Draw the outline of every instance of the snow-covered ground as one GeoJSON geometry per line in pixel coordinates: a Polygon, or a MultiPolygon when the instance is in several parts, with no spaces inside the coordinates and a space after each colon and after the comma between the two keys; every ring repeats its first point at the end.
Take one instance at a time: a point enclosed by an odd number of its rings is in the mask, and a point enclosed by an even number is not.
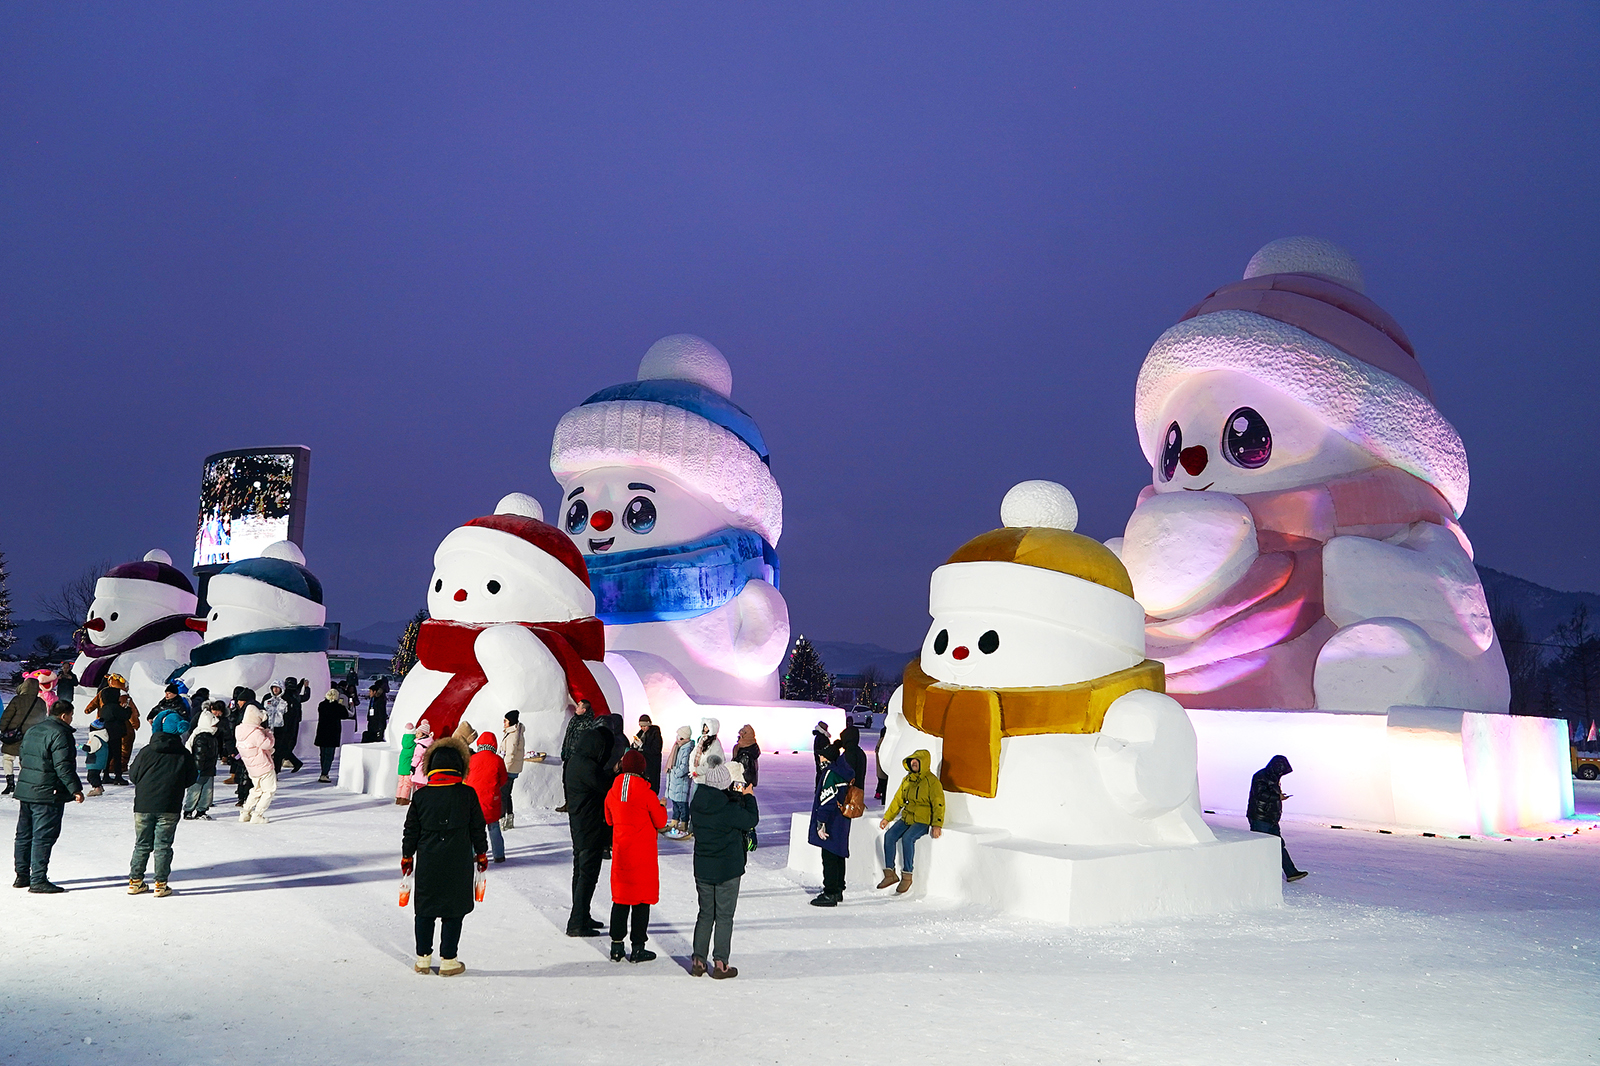
{"type": "MultiPolygon", "coordinates": [[[[564,823],[523,812],[508,839],[509,863],[491,868],[487,899],[466,922],[461,952],[468,974],[451,980],[411,973],[410,914],[396,908],[401,809],[316,784],[314,767],[284,778],[270,826],[243,826],[231,818],[180,825],[171,898],[124,895],[131,839],[131,787],[70,807],[51,875],[73,891],[53,898],[12,891],[0,916],[6,956],[0,974],[0,1059],[26,1064],[531,1062],[898,1063],[1579,1063],[1600,1059],[1600,829],[1542,841],[1455,840],[1285,824],[1291,851],[1314,876],[1286,889],[1287,906],[1271,913],[1074,932],[853,890],[841,908],[819,911],[783,872],[788,819],[811,781],[810,756],[767,756],[762,759],[763,843],[744,882],[734,940],[737,981],[689,980],[684,969],[695,910],[688,845],[662,841],[662,902],[653,910],[652,945],[663,957],[642,967],[606,961],[606,941],[565,938],[570,863],[564,823]]],[[[1580,810],[1600,811],[1600,786],[1579,783],[1580,810]]],[[[17,805],[6,799],[0,827],[10,832],[17,805]]],[[[604,875],[595,915],[608,913],[604,875]]]]}

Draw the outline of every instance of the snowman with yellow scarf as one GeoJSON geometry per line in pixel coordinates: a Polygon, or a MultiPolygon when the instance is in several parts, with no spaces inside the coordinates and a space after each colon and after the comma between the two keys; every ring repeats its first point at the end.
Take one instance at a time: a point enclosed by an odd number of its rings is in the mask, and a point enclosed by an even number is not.
{"type": "Polygon", "coordinates": [[[1164,693],[1163,667],[1144,655],[1144,614],[1123,564],[1102,544],[1076,533],[1077,507],[1068,489],[1051,481],[1027,481],[1010,489],[1001,506],[1002,527],[968,540],[930,578],[930,625],[919,659],[910,663],[891,703],[881,765],[892,768],[890,790],[898,786],[904,756],[926,747],[946,791],[946,826],[1004,830],[1011,838],[1066,845],[1193,845],[1215,840],[1198,807],[1195,732],[1183,708],[1164,693]]]}

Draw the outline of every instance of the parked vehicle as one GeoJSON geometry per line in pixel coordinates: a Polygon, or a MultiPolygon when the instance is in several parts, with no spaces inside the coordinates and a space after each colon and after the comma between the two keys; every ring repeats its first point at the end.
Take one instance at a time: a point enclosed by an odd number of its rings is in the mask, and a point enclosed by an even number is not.
{"type": "Polygon", "coordinates": [[[1574,745],[1569,745],[1573,776],[1583,780],[1590,781],[1600,778],[1600,751],[1581,751],[1574,745]]]}

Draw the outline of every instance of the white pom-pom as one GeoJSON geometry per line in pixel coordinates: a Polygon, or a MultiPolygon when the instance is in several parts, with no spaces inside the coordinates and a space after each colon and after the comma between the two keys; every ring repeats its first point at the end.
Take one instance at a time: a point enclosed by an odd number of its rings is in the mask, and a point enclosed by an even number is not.
{"type": "Polygon", "coordinates": [[[1078,507],[1070,491],[1058,483],[1045,480],[1032,480],[1017,484],[1007,492],[1002,502],[1000,512],[1002,524],[1007,527],[1045,527],[1073,531],[1078,519],[1078,507]]]}
{"type": "Polygon", "coordinates": [[[305,565],[305,556],[299,547],[289,540],[282,540],[271,544],[264,548],[261,553],[262,557],[284,560],[300,565],[305,565]]]}
{"type": "Polygon", "coordinates": [[[159,549],[155,549],[146,553],[143,557],[144,561],[148,561],[171,566],[172,562],[170,555],[166,551],[159,549]]]}
{"type": "Polygon", "coordinates": [[[730,366],[720,351],[700,337],[688,334],[677,334],[662,338],[651,346],[640,363],[638,377],[640,381],[666,379],[695,382],[725,397],[731,397],[732,375],[730,366]]]}
{"type": "Polygon", "coordinates": [[[517,515],[543,521],[544,517],[542,506],[535,498],[523,492],[512,492],[503,497],[496,506],[494,514],[517,515]]]}
{"type": "Polygon", "coordinates": [[[1328,241],[1311,237],[1290,237],[1272,241],[1260,249],[1251,259],[1243,276],[1247,279],[1275,273],[1311,273],[1331,278],[1358,292],[1365,293],[1363,274],[1354,257],[1342,248],[1328,241]]]}

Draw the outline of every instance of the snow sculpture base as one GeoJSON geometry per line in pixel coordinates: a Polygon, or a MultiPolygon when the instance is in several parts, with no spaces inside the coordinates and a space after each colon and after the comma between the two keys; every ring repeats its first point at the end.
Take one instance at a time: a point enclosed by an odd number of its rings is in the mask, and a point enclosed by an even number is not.
{"type": "MultiPolygon", "coordinates": [[[[1279,843],[1275,837],[1214,827],[1215,842],[1177,847],[1128,845],[1086,846],[1051,844],[1017,838],[1000,829],[949,826],[937,841],[925,835],[917,844],[914,886],[908,896],[983,906],[1007,915],[1072,926],[1091,926],[1184,916],[1259,910],[1283,905],[1279,843]]],[[[845,879],[849,890],[870,893],[882,875],[882,832],[876,827],[881,810],[854,821],[845,879]]],[[[807,843],[809,813],[792,815],[788,871],[809,884],[821,883],[821,850],[807,843]]]]}
{"type": "Polygon", "coordinates": [[[1295,769],[1284,786],[1293,797],[1285,804],[1285,814],[1360,823],[1409,826],[1458,834],[1509,834],[1520,827],[1572,817],[1574,810],[1566,728],[1564,720],[1419,707],[1394,707],[1387,714],[1209,709],[1189,709],[1198,739],[1200,796],[1206,809],[1240,813],[1248,797],[1252,774],[1276,754],[1286,755],[1295,769]]]}
{"type": "Polygon", "coordinates": [[[398,752],[383,742],[348,743],[341,746],[336,786],[340,791],[382,798],[386,796],[392,800],[395,796],[398,774],[398,752]]]}

